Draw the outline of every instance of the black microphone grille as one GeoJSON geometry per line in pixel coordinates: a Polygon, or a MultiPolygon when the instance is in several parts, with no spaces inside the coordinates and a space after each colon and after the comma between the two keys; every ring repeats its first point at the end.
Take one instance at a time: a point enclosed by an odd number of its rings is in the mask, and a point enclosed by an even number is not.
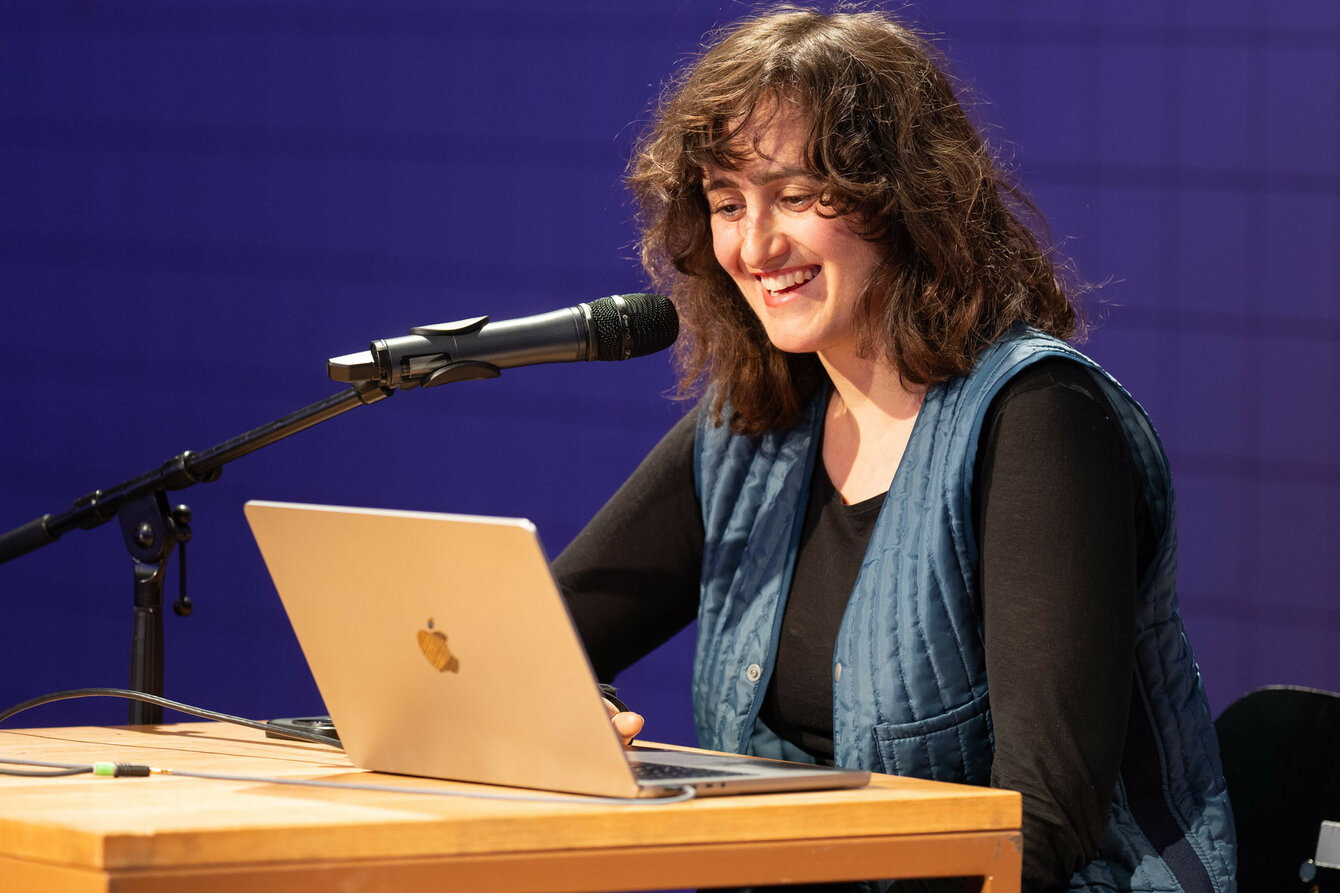
{"type": "Polygon", "coordinates": [[[631,294],[601,298],[589,304],[597,341],[597,360],[619,360],[647,355],[664,349],[673,344],[679,334],[679,323],[677,313],[672,302],[663,296],[652,294],[631,294]]]}

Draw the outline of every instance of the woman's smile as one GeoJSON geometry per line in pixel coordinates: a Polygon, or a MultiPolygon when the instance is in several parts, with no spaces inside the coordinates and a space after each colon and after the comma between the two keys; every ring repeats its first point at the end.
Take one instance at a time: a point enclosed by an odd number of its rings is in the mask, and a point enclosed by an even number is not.
{"type": "Polygon", "coordinates": [[[820,273],[820,268],[817,264],[804,267],[776,272],[758,274],[757,279],[766,291],[774,298],[780,297],[787,292],[814,279],[820,273]]]}

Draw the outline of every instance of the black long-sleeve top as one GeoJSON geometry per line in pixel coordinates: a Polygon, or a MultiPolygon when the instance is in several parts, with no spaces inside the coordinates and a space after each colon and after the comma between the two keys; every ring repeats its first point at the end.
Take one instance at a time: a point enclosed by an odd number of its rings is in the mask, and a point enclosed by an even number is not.
{"type": "MultiPolygon", "coordinates": [[[[976,461],[973,495],[978,542],[987,670],[995,740],[991,785],[1023,792],[1024,890],[1037,892],[1061,886],[1092,858],[1109,808],[1123,752],[1133,671],[1134,591],[1155,546],[1141,479],[1110,405],[1082,367],[1061,358],[1036,363],[1007,384],[987,411],[976,461]]],[[[553,563],[597,675],[607,681],[695,618],[704,532],[692,474],[696,411],[669,432],[604,508],[553,563]]],[[[832,758],[831,660],[838,628],[884,496],[847,506],[819,465],[814,475],[796,567],[762,716],[769,727],[821,760],[832,758]]]]}

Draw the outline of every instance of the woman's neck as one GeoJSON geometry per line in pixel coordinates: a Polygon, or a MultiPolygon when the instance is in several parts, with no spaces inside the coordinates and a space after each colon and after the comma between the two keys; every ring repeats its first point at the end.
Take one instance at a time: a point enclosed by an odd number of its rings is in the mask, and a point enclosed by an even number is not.
{"type": "Polygon", "coordinates": [[[821,355],[821,360],[833,386],[826,412],[822,449],[824,466],[835,487],[847,504],[858,502],[887,491],[906,447],[924,396],[924,389],[909,389],[903,382],[896,369],[886,361],[855,358],[836,364],[821,355]]]}

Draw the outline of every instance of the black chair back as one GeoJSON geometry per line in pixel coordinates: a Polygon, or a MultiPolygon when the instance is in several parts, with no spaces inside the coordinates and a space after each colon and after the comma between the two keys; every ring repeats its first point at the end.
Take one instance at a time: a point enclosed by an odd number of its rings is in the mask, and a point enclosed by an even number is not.
{"type": "Polygon", "coordinates": [[[1300,867],[1315,854],[1320,825],[1323,820],[1340,821],[1340,695],[1312,689],[1280,686],[1251,692],[1230,705],[1215,722],[1239,841],[1239,890],[1243,893],[1299,893],[1340,891],[1340,869],[1319,869],[1310,884],[1300,879],[1300,867]]]}

